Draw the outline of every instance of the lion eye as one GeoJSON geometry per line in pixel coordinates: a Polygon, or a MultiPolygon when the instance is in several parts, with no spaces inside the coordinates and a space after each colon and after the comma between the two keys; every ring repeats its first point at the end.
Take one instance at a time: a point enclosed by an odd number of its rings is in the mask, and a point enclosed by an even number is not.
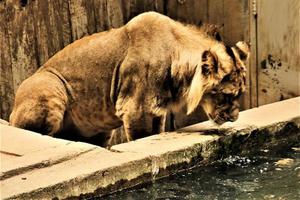
{"type": "Polygon", "coordinates": [[[218,90],[214,88],[214,89],[211,90],[212,95],[213,94],[215,94],[219,91],[218,90]]]}

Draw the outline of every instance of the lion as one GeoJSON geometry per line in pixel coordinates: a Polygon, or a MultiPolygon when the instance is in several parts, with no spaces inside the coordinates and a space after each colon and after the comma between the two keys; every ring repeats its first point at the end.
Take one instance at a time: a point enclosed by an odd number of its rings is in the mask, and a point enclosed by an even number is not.
{"type": "Polygon", "coordinates": [[[176,112],[186,104],[187,112],[191,113],[199,104],[203,104],[205,111],[210,118],[219,124],[224,121],[236,119],[236,105],[231,105],[244,89],[244,64],[248,54],[247,48],[241,43],[237,43],[236,47],[229,48],[222,42],[217,40],[203,29],[177,22],[164,15],[153,12],[146,12],[135,17],[122,27],[84,37],[67,46],[52,57],[31,76],[22,82],[16,93],[13,110],[10,116],[10,125],[53,136],[63,132],[70,134],[77,133],[82,136],[88,138],[101,134],[105,135],[114,129],[123,125],[127,141],[133,140],[150,135],[159,133],[163,131],[166,112],[176,112]],[[230,104],[228,108],[223,106],[224,101],[215,99],[217,95],[226,97],[226,104],[230,104]],[[228,99],[228,95],[233,99],[228,99]]]}

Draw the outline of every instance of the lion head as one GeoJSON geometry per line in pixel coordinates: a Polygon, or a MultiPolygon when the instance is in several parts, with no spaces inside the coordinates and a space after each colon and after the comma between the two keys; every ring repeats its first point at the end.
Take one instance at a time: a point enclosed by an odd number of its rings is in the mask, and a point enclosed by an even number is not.
{"type": "Polygon", "coordinates": [[[226,47],[226,51],[233,61],[234,65],[231,72],[225,75],[220,82],[220,83],[211,88],[208,92],[204,94],[201,104],[205,112],[209,118],[217,124],[220,125],[228,121],[233,121],[237,120],[239,113],[239,98],[245,90],[246,86],[246,69],[245,64],[249,56],[249,46],[244,42],[239,42],[233,47],[226,47]]]}

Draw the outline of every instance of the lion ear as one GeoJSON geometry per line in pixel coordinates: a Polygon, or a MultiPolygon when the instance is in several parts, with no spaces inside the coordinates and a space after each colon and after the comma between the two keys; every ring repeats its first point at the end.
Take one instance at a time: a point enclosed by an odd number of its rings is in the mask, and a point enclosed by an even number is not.
{"type": "Polygon", "coordinates": [[[202,57],[202,65],[201,67],[202,71],[202,75],[204,75],[206,77],[210,75],[210,74],[217,73],[218,69],[218,63],[215,55],[210,51],[207,50],[203,52],[202,57]]]}
{"type": "Polygon", "coordinates": [[[248,60],[250,53],[250,45],[243,41],[240,41],[236,43],[235,48],[236,49],[240,60],[244,62],[246,62],[248,60]]]}

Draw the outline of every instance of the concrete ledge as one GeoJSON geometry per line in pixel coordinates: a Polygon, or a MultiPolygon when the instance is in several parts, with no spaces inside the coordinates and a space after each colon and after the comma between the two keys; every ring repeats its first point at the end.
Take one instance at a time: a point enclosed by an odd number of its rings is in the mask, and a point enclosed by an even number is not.
{"type": "Polygon", "coordinates": [[[216,127],[209,122],[200,123],[175,132],[156,135],[131,142],[114,146],[109,150],[83,143],[70,142],[47,137],[34,133],[3,125],[0,125],[1,131],[1,199],[51,199],[55,198],[62,199],[83,197],[100,196],[175,173],[180,170],[184,170],[199,165],[206,165],[220,158],[235,154],[250,155],[259,152],[271,152],[292,146],[300,143],[300,97],[284,101],[241,112],[239,120],[233,123],[227,123],[220,127],[216,127]],[[36,141],[32,148],[27,147],[24,143],[17,139],[36,141]],[[8,144],[14,140],[17,147],[13,148],[8,144]],[[39,144],[45,148],[34,148],[39,144]],[[12,136],[15,132],[19,133],[12,136]],[[49,142],[44,141],[43,137],[49,142]]]}
{"type": "Polygon", "coordinates": [[[68,144],[59,146],[55,148],[48,148],[41,151],[35,152],[19,157],[1,160],[1,171],[0,180],[1,180],[20,174],[24,173],[27,171],[33,170],[39,168],[48,167],[55,164],[69,160],[99,147],[78,142],[73,142],[68,144]]]}

